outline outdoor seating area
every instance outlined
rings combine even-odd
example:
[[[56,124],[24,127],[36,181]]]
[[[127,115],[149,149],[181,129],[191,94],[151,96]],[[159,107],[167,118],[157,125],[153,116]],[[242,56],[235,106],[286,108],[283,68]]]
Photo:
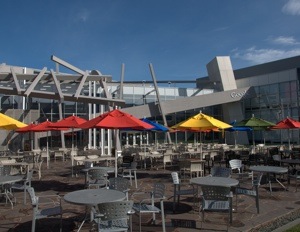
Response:
[[[122,220],[122,226],[133,231],[187,231],[207,230],[236,231],[262,231],[266,228],[274,225],[274,221],[282,217],[282,222],[300,217],[300,211],[297,188],[298,184],[299,162],[295,159],[288,159],[294,161],[286,162],[283,155],[280,163],[271,162],[275,147],[265,147],[259,151],[264,155],[265,162],[271,163],[257,162],[253,163],[240,154],[251,148],[243,147],[240,150],[224,144],[181,144],[177,146],[164,144],[159,146],[149,146],[149,158],[155,150],[153,161],[145,166],[145,158],[139,154],[144,152],[144,148],[130,147],[123,148],[121,155],[117,161],[113,159],[108,163],[102,158],[89,163],[87,155],[94,153],[101,154],[96,150],[78,150],[78,155],[73,158],[84,157],[78,164],[72,163],[72,157],[66,154],[65,159],[57,159],[51,155],[48,165],[52,168],[47,168],[47,162],[41,162],[41,179],[36,170],[36,163],[30,166],[23,163],[35,162],[22,155],[13,162],[4,161],[0,166],[1,202],[1,207],[0,211],[3,221],[0,226],[0,231],[30,231],[33,225],[37,232],[49,227],[49,231],[59,231],[61,225],[63,231],[96,231],[100,228],[105,228],[105,208],[126,207],[131,207],[130,213],[113,219],[108,215],[108,220]],[[36,212],[37,207],[42,210],[43,204],[40,200],[39,205],[35,205],[36,196],[58,196],[59,204],[55,204],[52,212],[46,204],[47,214],[41,215]],[[170,165],[165,165],[162,159],[157,159],[157,153],[163,155],[167,149],[169,154],[174,152]],[[216,155],[221,155],[224,162],[213,162]],[[210,169],[204,168],[209,153],[214,155],[209,157]],[[192,164],[196,159],[198,169],[194,175]],[[213,206],[208,202],[217,200],[224,202]],[[109,205],[108,202],[118,202],[122,205]],[[194,153],[200,146],[202,146],[202,152]],[[183,170],[183,159],[188,165]],[[4,157],[10,160],[9,156],[1,156],[0,164]],[[223,198],[218,191],[225,192]],[[226,153],[222,148],[226,146]],[[204,186],[213,186],[208,189]],[[97,201],[101,198],[102,202]]]

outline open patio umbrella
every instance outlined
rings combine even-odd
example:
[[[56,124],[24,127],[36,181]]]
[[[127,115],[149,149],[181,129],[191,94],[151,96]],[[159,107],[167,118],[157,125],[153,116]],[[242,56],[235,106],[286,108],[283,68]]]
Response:
[[[171,127],[173,129],[181,129],[186,130],[188,129],[198,131],[205,131],[219,129],[223,130],[224,129],[231,128],[232,126],[213,117],[200,113],[198,114],[193,116],[184,121],[181,122]]]
[[[253,145],[255,148],[254,131],[265,130],[271,127],[276,125],[273,123],[260,118],[258,118],[253,115],[252,116],[251,118],[248,118],[236,123],[235,126],[240,127],[248,127],[252,128],[253,131],[252,132]]]
[[[72,167],[72,178],[73,176],[73,171],[74,161],[73,157],[74,147],[74,129],[77,128],[82,128],[80,127],[83,123],[87,122],[87,120],[74,115],[73,115],[66,118],[60,120],[56,122],[51,125],[50,126],[50,127],[63,128],[67,128],[71,129],[72,137],[71,157]]]
[[[68,128],[72,130],[72,152],[74,149],[74,140],[73,133],[75,128],[81,128],[81,125],[86,122],[87,122],[87,120],[73,115],[66,118],[60,120],[56,122],[51,125],[50,126],[50,127],[63,128]]]
[[[0,129],[11,130],[13,130],[27,126],[28,125],[17,120],[2,113],[0,113]]]
[[[160,132],[168,132],[169,130],[169,128],[162,125],[156,122],[150,120],[146,118],[143,118],[142,121],[147,123],[153,126],[153,128],[151,129],[146,130],[149,131],[153,131],[155,134],[155,143],[157,147],[157,134],[155,133]]]
[[[81,123],[81,128],[84,129],[96,128],[101,129],[113,129],[117,130],[120,129],[120,130],[124,129],[141,130],[145,130],[153,128],[153,126],[127,113],[121,111],[121,110],[116,109],[111,111],[110,111],[100,115],[82,124]],[[117,151],[115,151],[115,174],[117,177]]]
[[[269,128],[269,129],[273,130],[278,129],[287,129],[288,131],[288,139],[289,149],[291,149],[290,142],[290,129],[299,129],[300,127],[300,122],[288,117],[286,117],[286,118],[278,122],[277,123],[276,125]]]
[[[47,120],[47,121],[37,124],[30,124],[26,127],[21,129],[19,129],[16,131],[20,133],[31,132],[47,132],[47,137],[46,150],[48,156],[49,154],[49,150],[48,133],[50,131],[55,131],[64,130],[68,130],[68,128],[64,128],[52,127],[53,123]],[[47,169],[49,166],[49,162],[47,158]]]
[[[204,114],[200,112],[200,113],[191,117],[186,120],[179,123],[171,127],[173,129],[186,130],[190,130],[200,132],[200,149],[202,152],[201,132],[204,132],[217,130],[217,131],[226,129],[232,127],[232,126],[213,117]]]
[[[248,131],[252,131],[252,128],[250,127],[246,127],[236,126],[236,122],[237,124],[236,120],[231,123],[229,124],[233,126],[230,128],[225,129],[225,131],[233,132],[234,134],[234,143],[236,147],[237,144],[236,139],[238,132]]]

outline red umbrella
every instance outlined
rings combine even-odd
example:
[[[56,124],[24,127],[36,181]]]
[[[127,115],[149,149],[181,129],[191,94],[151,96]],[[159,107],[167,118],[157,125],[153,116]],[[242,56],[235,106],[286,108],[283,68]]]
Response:
[[[103,114],[95,118],[90,120],[85,123],[81,124],[81,128],[84,129],[96,128],[107,129],[125,129],[144,130],[151,129],[154,127],[153,126],[127,113],[121,111],[117,109],[114,110]]]
[[[50,127],[67,128],[81,128],[80,125],[88,121],[84,119],[73,115],[66,118],[60,120],[52,124]]]
[[[88,121],[84,119],[73,115],[66,118],[60,120],[56,122],[51,125],[50,126],[50,127],[63,128],[67,128],[72,129],[72,151],[74,150],[73,147],[74,147],[73,136],[74,128],[81,128],[81,125],[86,122]]]
[[[269,129],[291,129],[300,128],[300,122],[288,117],[280,121],[274,126]]]
[[[270,129],[287,129],[288,131],[288,138],[289,150],[290,148],[290,129],[299,129],[300,127],[300,122],[288,117],[280,121],[274,126],[270,127]]]
[[[95,118],[90,120],[85,123],[81,124],[81,128],[86,129],[94,128],[105,129],[123,129],[144,130],[151,129],[154,127],[153,126],[127,113],[121,111],[117,109],[116,109],[109,112],[102,114]],[[117,177],[117,152],[115,152],[115,174]]]
[[[33,127],[37,126],[37,124],[31,123],[26,126],[18,129],[15,131],[19,133],[24,133],[31,132]]]
[[[51,125],[55,124],[51,122],[47,120],[48,121],[43,122],[39,124],[34,124],[32,123],[27,126],[23,128],[21,128],[17,130],[16,131],[20,133],[31,132],[47,132],[47,147],[46,145],[47,156],[49,153],[48,136],[48,132],[51,131],[64,130],[68,130],[68,128],[62,128],[54,127]],[[49,167],[48,158],[47,160],[47,167]]]
[[[73,160],[74,142],[74,138],[73,131],[74,133],[74,128],[81,128],[81,124],[82,124],[88,121],[84,119],[73,115],[66,118],[60,120],[52,124],[50,127],[65,128],[71,128],[72,130],[72,148],[71,152],[72,164],[72,177],[73,175]]]

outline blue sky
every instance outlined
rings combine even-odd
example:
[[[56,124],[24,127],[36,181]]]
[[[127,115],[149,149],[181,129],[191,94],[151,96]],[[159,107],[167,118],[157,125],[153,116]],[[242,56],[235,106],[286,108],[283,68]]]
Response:
[[[230,56],[234,70],[253,65],[294,56],[300,55],[300,0],[83,0],[53,0],[49,1],[27,0],[1,1],[1,9],[0,63],[26,67],[55,69],[55,64],[50,58],[52,54],[83,70],[90,70],[97,69],[103,74],[112,75],[114,80],[120,80],[122,62],[125,64],[125,81],[144,80],[152,80],[149,69],[149,63],[153,64],[157,80],[190,80],[207,75],[206,64],[216,56]]]

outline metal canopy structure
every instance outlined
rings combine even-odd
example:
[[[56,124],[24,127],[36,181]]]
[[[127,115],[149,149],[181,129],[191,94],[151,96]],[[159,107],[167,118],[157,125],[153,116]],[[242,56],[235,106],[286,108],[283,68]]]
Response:
[[[60,102],[66,101],[75,102],[80,102],[124,107],[125,105],[125,101],[120,99],[113,99],[108,97],[108,92],[106,82],[112,79],[110,75],[103,75],[95,70],[91,74],[87,71],[83,71],[52,55],[51,59],[58,64],[63,66],[73,71],[78,74],[71,75],[58,73],[53,70],[47,71],[46,67],[36,74],[17,74],[12,66],[9,73],[0,73],[0,94],[9,95],[16,95],[25,97],[51,99],[57,100]],[[91,96],[89,95],[88,84],[90,82],[99,82],[100,86],[104,89],[105,97]]]

